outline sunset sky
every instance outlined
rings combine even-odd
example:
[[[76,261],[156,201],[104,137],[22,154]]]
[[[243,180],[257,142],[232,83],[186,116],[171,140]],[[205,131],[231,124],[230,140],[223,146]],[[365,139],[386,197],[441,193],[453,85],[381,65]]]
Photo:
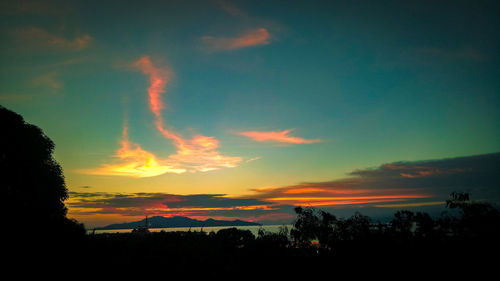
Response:
[[[55,158],[63,168],[70,197],[66,202],[69,217],[75,218],[90,227],[143,219],[145,215],[184,216],[200,219],[238,219],[268,223],[287,223],[294,219],[293,206],[314,206],[343,216],[357,210],[369,216],[383,216],[404,208],[414,210],[439,210],[452,191],[471,191],[473,199],[500,203],[500,1],[247,1],[225,0],[173,1],[1,1],[0,11],[0,104],[22,115],[27,122],[37,125],[56,143]]]

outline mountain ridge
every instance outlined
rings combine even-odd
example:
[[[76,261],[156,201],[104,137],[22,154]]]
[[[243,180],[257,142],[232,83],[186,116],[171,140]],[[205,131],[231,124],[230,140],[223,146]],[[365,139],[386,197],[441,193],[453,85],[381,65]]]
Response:
[[[149,228],[164,228],[187,227],[207,227],[230,226],[257,226],[262,224],[257,223],[238,220],[227,221],[225,220],[216,220],[211,218],[203,220],[192,219],[188,217],[178,216],[169,217],[157,216],[152,217],[148,218],[148,224]],[[140,221],[112,224],[103,227],[95,228],[100,230],[121,229],[132,229],[141,226],[145,226],[146,222],[146,218]]]

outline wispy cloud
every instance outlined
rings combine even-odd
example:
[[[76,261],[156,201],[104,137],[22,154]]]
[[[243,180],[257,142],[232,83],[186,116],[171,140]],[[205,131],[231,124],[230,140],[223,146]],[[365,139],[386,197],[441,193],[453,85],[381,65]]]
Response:
[[[150,108],[156,118],[155,123],[157,130],[166,138],[172,140],[177,149],[177,153],[168,157],[170,161],[182,164],[188,170],[192,172],[201,171],[209,171],[218,169],[224,167],[228,168],[235,167],[243,160],[239,157],[234,157],[221,155],[216,149],[219,147],[219,141],[213,137],[199,135],[195,135],[191,140],[185,139],[180,135],[166,129],[166,124],[160,110],[164,107],[162,102],[161,95],[165,92],[165,88],[170,77],[169,70],[164,68],[159,68],[153,65],[149,57],[145,56],[138,60],[135,64],[144,74],[149,76],[150,80],[150,86],[148,90],[150,104]]]
[[[254,157],[246,160],[245,162],[247,163],[259,160],[263,157],[257,156],[259,157]]]
[[[290,135],[293,129],[278,131],[250,131],[238,132],[239,135],[245,136],[250,138],[258,142],[278,142],[283,143],[304,144],[308,144],[321,142],[323,140],[317,139],[307,139],[296,137]]]
[[[485,54],[476,48],[468,47],[456,48],[452,49],[433,47],[421,47],[411,49],[411,52],[414,52],[413,56],[419,57],[421,59],[426,59],[429,61],[433,61],[438,58],[452,60],[458,60],[482,62],[486,59]]]
[[[234,37],[226,37],[204,36],[203,35],[202,40],[209,51],[217,51],[232,50],[262,45],[266,45],[270,43],[271,35],[266,28],[258,28],[245,31],[245,32]]]
[[[35,87],[44,86],[42,87],[47,87],[53,90],[59,90],[63,85],[61,81],[57,78],[58,74],[57,72],[53,71],[48,73],[42,74],[36,77],[31,80],[31,85]]]
[[[157,118],[161,118],[161,111],[164,107],[161,97],[161,95],[166,92],[165,88],[167,84],[171,78],[171,71],[167,68],[159,68],[154,66],[150,60],[149,56],[144,56],[134,63],[134,66],[141,70],[144,74],[149,76],[150,82],[150,86],[148,89],[150,109],[154,114]]]
[[[72,39],[67,39],[61,36],[59,36],[39,27],[24,27],[26,28],[21,28],[14,31],[14,36],[23,44],[23,48],[30,48],[37,49],[44,48],[76,51],[84,49],[91,45],[94,40],[92,36],[86,34],[79,36],[77,36]]]
[[[187,139],[172,130],[166,129],[166,124],[161,111],[164,107],[162,96],[166,91],[166,87],[171,78],[171,71],[166,68],[160,68],[154,65],[148,56],[144,56],[132,65],[148,76],[150,85],[148,89],[149,107],[155,118],[154,123],[156,128],[166,139],[171,140],[173,144],[177,149],[177,153],[171,155],[166,158],[160,158],[151,152],[143,150],[140,146],[129,141],[127,133],[129,128],[124,125],[121,147],[117,152],[115,156],[117,163],[104,165],[100,168],[88,170],[80,170],[80,172],[102,175],[116,175],[140,177],[148,177],[161,175],[167,173],[204,172],[215,170],[222,168],[231,168],[235,167],[242,161],[241,157],[226,156],[221,154],[217,149],[219,146],[219,141],[213,137],[200,135],[196,135],[191,139]]]
[[[215,0],[215,3],[223,10],[227,13],[235,17],[248,17],[247,13],[229,1],[225,0]]]

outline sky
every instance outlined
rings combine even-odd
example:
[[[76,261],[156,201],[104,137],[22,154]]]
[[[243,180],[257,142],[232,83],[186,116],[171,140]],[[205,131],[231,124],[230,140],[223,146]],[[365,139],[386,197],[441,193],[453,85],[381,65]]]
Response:
[[[500,3],[496,1],[247,1],[225,0],[186,1],[27,1],[1,1],[0,15],[0,104],[22,115],[27,122],[37,125],[56,143],[55,159],[62,165],[70,197],[66,202],[68,215],[91,227],[143,219],[145,215],[184,216],[200,219],[239,219],[264,223],[288,223],[294,219],[294,206],[316,207],[346,216],[355,211],[371,216],[387,216],[400,209],[438,212],[452,191],[469,191],[474,199],[500,204],[500,35]]]

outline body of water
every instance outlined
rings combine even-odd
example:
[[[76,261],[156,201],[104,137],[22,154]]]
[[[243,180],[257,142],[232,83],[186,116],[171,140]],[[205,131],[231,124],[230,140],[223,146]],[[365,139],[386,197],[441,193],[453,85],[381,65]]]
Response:
[[[217,232],[222,229],[233,228],[244,230],[250,230],[256,237],[260,228],[264,229],[264,231],[277,233],[282,227],[287,227],[288,231],[292,230],[293,225],[263,225],[261,226],[231,226],[209,227],[189,227],[167,228],[150,228],[149,230],[152,232],[159,232],[163,231],[168,232],[185,231],[189,231],[189,230],[198,232],[203,231],[207,233],[213,232]],[[95,234],[106,233],[131,233],[133,229],[112,229],[110,230],[96,230],[95,229]],[[89,235],[94,232],[94,230],[91,229],[86,231]]]

